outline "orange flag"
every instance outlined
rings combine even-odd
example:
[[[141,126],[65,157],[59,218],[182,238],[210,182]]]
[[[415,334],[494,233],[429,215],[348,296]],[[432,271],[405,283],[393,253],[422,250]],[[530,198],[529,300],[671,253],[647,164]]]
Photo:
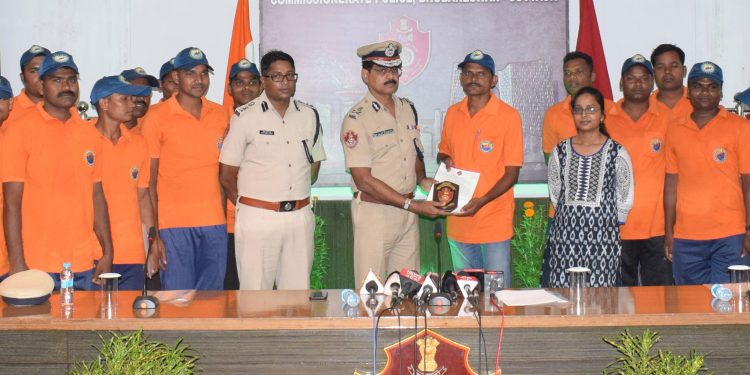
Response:
[[[231,108],[233,105],[233,101],[227,90],[230,69],[233,64],[246,56],[245,50],[247,45],[252,42],[252,37],[250,28],[249,5],[249,0],[238,0],[235,15],[231,38],[225,78],[224,83],[224,91],[223,106]]]
[[[612,99],[612,91],[604,52],[594,5],[592,0],[580,0],[580,22],[576,50],[589,54],[592,58],[594,63],[594,70],[596,77],[595,82],[591,85],[600,91],[605,98]]]

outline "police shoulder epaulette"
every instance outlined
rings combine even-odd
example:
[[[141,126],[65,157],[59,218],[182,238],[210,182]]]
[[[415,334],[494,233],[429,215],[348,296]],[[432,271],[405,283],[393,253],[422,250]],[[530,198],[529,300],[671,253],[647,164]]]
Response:
[[[412,106],[414,106],[414,103],[409,99],[404,97],[400,97],[400,99],[401,101],[406,103]]]
[[[241,116],[241,114],[246,112],[247,111],[256,104],[254,103],[256,102],[252,101],[248,103],[240,106],[234,110],[234,114],[237,116]]]
[[[356,120],[361,114],[364,108],[364,106],[361,106],[360,104],[360,106],[352,108],[347,115],[349,118],[354,119]]]
[[[296,100],[295,98],[294,103],[295,101],[295,107],[296,105],[298,110],[299,110],[299,106],[297,106],[298,104],[301,105],[305,106],[314,110],[315,108],[314,106],[310,104],[300,100]]]

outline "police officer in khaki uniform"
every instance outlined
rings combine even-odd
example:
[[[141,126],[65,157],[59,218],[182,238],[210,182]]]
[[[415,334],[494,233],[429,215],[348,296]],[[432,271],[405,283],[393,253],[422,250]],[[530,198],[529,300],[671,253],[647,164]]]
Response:
[[[352,174],[354,196],[351,207],[354,232],[354,261],[355,285],[362,283],[371,268],[379,277],[384,277],[386,273],[404,268],[419,269],[419,247],[418,214],[433,217],[446,214],[438,202],[412,200],[417,182],[427,191],[434,181],[426,178],[416,110],[412,102],[394,95],[397,90],[402,66],[400,57],[401,45],[393,40],[360,47],[356,54],[362,58],[361,78],[368,88],[368,94],[348,112],[342,125],[341,136],[347,167]]]
[[[262,83],[265,90],[258,98],[236,109],[222,147],[220,158],[220,180],[229,200],[237,202],[235,233],[235,243],[240,289],[247,290],[272,289],[275,283],[278,289],[309,289],[309,278],[313,257],[314,216],[310,204],[310,188],[317,178],[320,162],[326,158],[318,115],[313,107],[293,98],[298,77],[292,57],[282,51],[271,51],[261,58]]]

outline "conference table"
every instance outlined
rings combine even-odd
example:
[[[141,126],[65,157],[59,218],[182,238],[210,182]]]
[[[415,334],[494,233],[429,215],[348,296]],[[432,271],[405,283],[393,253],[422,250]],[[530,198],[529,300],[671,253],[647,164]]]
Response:
[[[340,290],[328,290],[328,300],[310,301],[310,291],[166,291],[152,292],[162,301],[156,311],[133,311],[131,304],[140,291],[119,291],[117,309],[101,310],[101,293],[76,291],[73,311],[65,311],[60,306],[57,292],[43,305],[24,307],[11,306],[0,302],[0,373],[62,374],[75,362],[94,359],[101,334],[144,330],[149,338],[172,345],[181,337],[201,358],[197,364],[207,374],[351,374],[354,368],[372,361],[372,314],[363,303],[353,308],[342,305]],[[750,374],[750,314],[746,300],[737,299],[721,304],[713,301],[708,285],[689,286],[610,288],[590,288],[586,306],[577,308],[568,303],[529,306],[505,307],[502,313],[485,294],[479,300],[483,332],[493,367],[501,324],[503,328],[501,367],[504,374],[576,374],[599,373],[620,355],[601,338],[616,339],[625,328],[638,335],[647,327],[659,333],[663,340],[655,347],[685,354],[691,349],[707,355],[706,365],[718,374]],[[469,304],[461,298],[451,307],[428,309],[427,327],[447,338],[470,347],[469,363],[477,369],[478,322]],[[415,320],[413,303],[402,304],[397,317],[392,311],[385,313],[379,322],[377,360],[380,366],[387,360],[383,348],[424,328],[424,313]],[[389,306],[391,297],[383,297],[382,308]],[[552,294],[566,296],[567,290],[552,290]]]

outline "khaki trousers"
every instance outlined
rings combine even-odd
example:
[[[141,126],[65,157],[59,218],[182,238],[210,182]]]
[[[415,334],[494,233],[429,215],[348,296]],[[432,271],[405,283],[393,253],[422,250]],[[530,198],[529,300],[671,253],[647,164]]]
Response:
[[[314,249],[313,238],[315,225],[313,212],[310,205],[299,210],[290,212],[277,212],[245,205],[238,202],[237,209],[235,231],[235,240],[237,267],[241,290],[268,290],[273,288],[275,282],[277,289],[309,289],[309,278],[312,266]]]
[[[352,200],[351,206],[354,236],[354,266],[355,288],[360,288],[370,269],[383,281],[388,273],[406,268],[419,270],[419,244],[418,215],[389,205],[365,202],[356,198]]]

